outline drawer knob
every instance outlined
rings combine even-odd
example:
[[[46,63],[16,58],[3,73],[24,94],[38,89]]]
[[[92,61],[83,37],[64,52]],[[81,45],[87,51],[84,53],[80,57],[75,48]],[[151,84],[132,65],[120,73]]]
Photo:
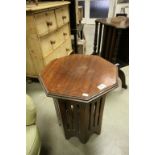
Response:
[[[56,43],[56,41],[50,41],[50,42],[52,45]]]
[[[62,19],[66,19],[67,17],[66,16],[62,16]]]
[[[67,53],[69,51],[71,50],[68,48],[66,48]]]
[[[64,32],[63,35],[66,36],[68,34]]]
[[[49,21],[46,22],[47,26],[52,26],[53,23],[51,22],[47,22]]]

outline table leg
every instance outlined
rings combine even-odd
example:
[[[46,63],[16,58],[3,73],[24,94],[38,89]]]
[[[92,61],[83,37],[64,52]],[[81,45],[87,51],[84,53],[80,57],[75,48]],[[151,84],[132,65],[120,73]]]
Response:
[[[126,78],[124,73],[119,67],[118,73],[120,78],[122,82],[122,88],[127,89],[126,80]]]
[[[57,99],[53,98],[54,103],[55,107],[58,120],[59,127],[60,126],[62,125],[62,121],[60,111],[58,104]]]

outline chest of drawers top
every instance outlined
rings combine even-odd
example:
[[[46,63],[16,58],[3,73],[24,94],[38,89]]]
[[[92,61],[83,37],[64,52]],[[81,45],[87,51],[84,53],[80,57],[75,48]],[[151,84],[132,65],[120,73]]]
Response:
[[[26,7],[26,12],[27,14],[36,13],[41,11],[41,12],[54,9],[57,8],[61,7],[59,6],[64,6],[70,4],[70,2],[65,2],[67,1],[63,2],[65,1],[62,2],[58,1],[54,2],[40,2],[38,5],[34,4],[27,4]]]

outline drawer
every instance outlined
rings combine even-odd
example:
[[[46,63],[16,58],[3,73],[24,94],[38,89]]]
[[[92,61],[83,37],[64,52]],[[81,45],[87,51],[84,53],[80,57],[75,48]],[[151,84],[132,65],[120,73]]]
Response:
[[[64,55],[65,54],[62,55],[62,51],[64,51],[61,45],[58,49],[57,47],[57,50],[56,50],[50,53],[52,54],[48,55],[45,59],[44,57],[44,64],[46,65],[55,59],[58,58]]]
[[[39,13],[34,15],[35,21],[35,23],[37,30],[38,35],[42,35],[48,33],[48,26],[47,26],[45,13]]]
[[[50,37],[50,41],[52,45],[52,48],[55,49],[58,47],[64,42],[63,29],[62,28],[58,30],[53,33]]]
[[[40,38],[40,43],[42,51],[43,57],[46,57],[49,53],[50,52],[53,50],[53,45],[51,41],[50,36],[48,36]]]
[[[56,30],[57,28],[56,18],[54,12],[55,11],[50,11],[45,13],[46,18],[46,22],[48,29],[50,32]]]
[[[35,71],[37,74],[37,76],[44,67],[43,61],[42,60],[42,56],[41,58],[38,54],[37,55],[35,51],[31,50],[30,49],[29,53],[32,59],[33,64],[35,69]]]
[[[44,61],[45,65],[46,65],[52,61],[53,60],[57,58],[58,58],[69,55],[65,48],[64,44],[61,45],[61,46],[54,51],[48,56],[45,58],[44,57]]]
[[[64,6],[66,7],[63,7],[62,11],[63,9],[62,13],[63,11],[62,16],[62,17],[64,24],[69,22],[69,11],[68,6]]]
[[[58,8],[60,9],[56,9],[55,11],[57,24],[59,28],[60,27],[64,24],[63,19],[62,15],[63,17],[63,8]]]
[[[68,56],[72,51],[71,39],[69,38],[65,41],[64,46],[65,50]]]
[[[63,26],[63,31],[62,29],[63,33],[62,31],[65,41],[66,40],[70,37],[70,29],[69,24],[65,24],[67,25]]]

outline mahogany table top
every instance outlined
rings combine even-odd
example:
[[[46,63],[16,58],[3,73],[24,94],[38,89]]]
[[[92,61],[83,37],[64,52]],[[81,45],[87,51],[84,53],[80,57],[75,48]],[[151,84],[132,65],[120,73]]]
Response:
[[[39,79],[47,95],[48,96],[71,100],[84,102],[88,102],[110,91],[116,87],[117,87],[117,78],[118,74],[117,67],[111,63],[100,57],[98,56],[90,55],[72,54],[74,55],[67,56],[60,58],[56,59],[47,65],[41,73],[39,77]]]

